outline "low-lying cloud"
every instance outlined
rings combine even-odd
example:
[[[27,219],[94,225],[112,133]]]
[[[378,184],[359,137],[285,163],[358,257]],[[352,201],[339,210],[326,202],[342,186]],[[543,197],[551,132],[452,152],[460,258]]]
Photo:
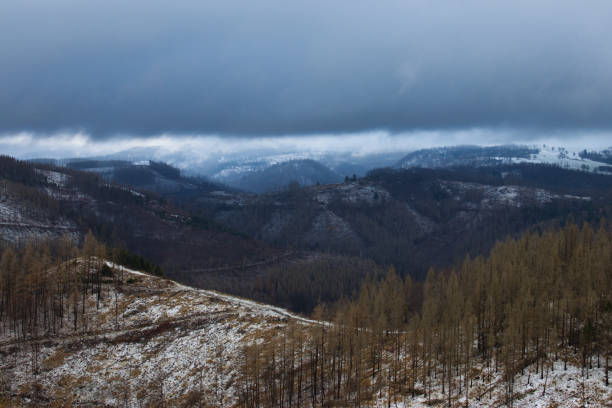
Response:
[[[481,129],[461,130],[436,130],[395,133],[377,131],[336,135],[332,134],[294,135],[259,137],[183,136],[166,134],[152,137],[133,137],[93,138],[83,133],[66,133],[47,136],[24,132],[13,135],[0,136],[0,152],[24,159],[47,158],[105,157],[120,153],[122,158],[166,160],[173,156],[173,164],[180,166],[181,162],[176,162],[176,157],[185,157],[191,164],[222,160],[226,157],[246,157],[259,154],[321,154],[363,156],[374,154],[405,153],[418,149],[440,146],[475,144],[480,145],[517,144],[560,146],[577,149],[599,149],[612,147],[610,132],[572,132],[571,137],[565,133],[530,134],[522,131]]]

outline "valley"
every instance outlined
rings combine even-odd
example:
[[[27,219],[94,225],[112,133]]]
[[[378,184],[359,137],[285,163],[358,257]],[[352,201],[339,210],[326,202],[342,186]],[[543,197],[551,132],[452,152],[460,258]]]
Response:
[[[360,282],[370,271],[378,275],[392,264],[401,274],[422,282],[429,267],[451,267],[469,256],[485,255],[498,240],[530,230],[543,230],[562,225],[569,220],[596,222],[602,217],[611,217],[612,188],[607,175],[536,164],[507,164],[483,167],[386,169],[373,170],[366,176],[332,184],[300,186],[264,194],[254,194],[201,180],[182,176],[179,171],[165,164],[150,162],[133,165],[119,162],[127,185],[118,184],[113,177],[45,164],[12,164],[25,173],[29,171],[31,180],[8,179],[3,197],[7,209],[2,216],[2,236],[5,241],[14,242],[33,237],[59,237],[68,232],[77,240],[90,229],[109,245],[124,248],[160,266],[167,276],[197,287],[216,289],[286,307],[299,312],[310,313],[319,301],[331,303],[358,290]],[[112,168],[111,163],[78,161],[80,167]],[[13,214],[32,214],[25,223],[15,224]]]

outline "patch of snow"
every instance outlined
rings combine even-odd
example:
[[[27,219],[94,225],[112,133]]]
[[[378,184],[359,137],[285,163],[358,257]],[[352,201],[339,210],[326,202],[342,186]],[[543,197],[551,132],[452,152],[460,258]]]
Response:
[[[36,172],[45,176],[47,183],[52,184],[58,187],[65,187],[69,176],[63,173],[55,171],[45,170],[39,169],[35,169]]]
[[[371,205],[378,204],[390,198],[390,194],[386,190],[381,187],[370,185],[361,185],[357,183],[339,184],[339,189],[342,194],[342,199],[347,202],[357,203],[358,202],[364,202]]]
[[[597,173],[600,166],[608,166],[607,164],[580,157],[580,153],[583,149],[558,147],[544,146],[537,146],[539,151],[537,154],[533,154],[530,158],[513,158],[510,160],[514,163],[528,163],[556,165],[566,169],[588,171]]]

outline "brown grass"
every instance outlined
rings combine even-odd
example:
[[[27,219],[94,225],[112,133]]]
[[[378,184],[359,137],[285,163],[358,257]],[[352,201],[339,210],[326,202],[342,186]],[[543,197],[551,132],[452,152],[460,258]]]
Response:
[[[190,311],[190,307],[187,305],[182,305],[179,310],[178,315],[180,317],[184,317],[188,315]]]
[[[58,379],[57,384],[60,387],[67,387],[72,385],[76,380],[74,376],[66,374],[67,375],[63,375]]]
[[[69,354],[65,353],[62,349],[57,349],[54,354],[49,357],[44,361],[42,365],[45,370],[51,370],[56,368],[60,366],[64,363],[65,359],[68,355]]]
[[[103,354],[104,353],[99,353],[94,356],[93,359],[97,361],[101,361],[107,359],[107,355]]]

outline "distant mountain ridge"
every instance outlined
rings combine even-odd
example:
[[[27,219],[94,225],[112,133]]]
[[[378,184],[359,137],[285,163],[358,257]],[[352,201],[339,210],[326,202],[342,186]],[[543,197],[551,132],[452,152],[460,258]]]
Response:
[[[612,194],[612,180],[607,175],[569,170],[560,167],[526,163],[490,167],[383,169],[373,171],[366,177],[341,183],[307,187],[250,197],[235,205],[219,204],[209,209],[216,222],[275,245],[373,258],[379,264],[392,264],[400,271],[414,273],[413,277],[423,278],[427,267],[433,264],[448,266],[461,259],[467,251],[473,255],[486,253],[497,239],[520,232],[535,225],[556,225],[572,214],[598,219]]]
[[[549,146],[545,145],[539,146],[506,145],[496,146],[461,145],[457,146],[442,147],[418,150],[410,153],[396,163],[394,167],[404,169],[413,167],[432,168],[457,167],[474,167],[493,166],[507,164],[528,163],[553,165],[572,170],[590,171],[605,174],[612,174],[612,150],[592,151]]]
[[[94,173],[106,181],[126,185],[138,190],[144,190],[164,195],[190,195],[208,193],[212,191],[225,189],[227,188],[219,183],[209,181],[203,177],[187,177],[182,174],[181,170],[164,162],[149,160],[134,161],[113,159],[114,160],[97,159],[69,159],[59,160],[39,159],[29,161],[38,164],[44,164],[58,166],[80,171]]]
[[[341,182],[346,176],[363,176],[372,169],[390,166],[400,158],[401,154],[375,154],[363,156],[354,156],[350,154],[331,154],[327,155],[309,154],[287,154],[235,157],[234,156],[222,157],[203,163],[195,164],[189,160],[181,161],[180,157],[171,155],[165,156],[150,149],[135,152],[131,150],[123,154],[87,158],[57,159],[31,159],[32,163],[58,166],[96,173],[106,180],[129,185],[135,188],[158,192],[162,194],[186,193],[207,192],[218,190],[226,190],[230,187],[253,193],[264,193],[285,189],[293,180],[304,186]]]
[[[518,158],[529,159],[533,155],[538,153],[538,149],[520,146],[510,145],[485,147],[469,145],[454,146],[424,149],[418,150],[410,153],[400,160],[395,167],[401,168],[418,167],[433,168],[442,167],[465,166],[476,166],[497,164],[506,162],[510,162],[512,158]]]
[[[221,190],[226,190],[230,187],[252,193],[263,193],[282,190],[288,187],[290,183],[295,182],[302,186],[309,186],[319,184],[327,184],[339,182],[345,177],[317,161],[310,159],[300,159],[290,160],[264,167],[251,169],[231,175],[226,175],[227,187],[219,182],[210,181],[203,177],[187,177],[183,175],[181,170],[167,163],[150,160],[133,161],[123,160],[83,159],[73,159],[58,161],[42,159],[33,162],[61,166],[76,170],[94,173],[108,181],[130,186],[136,189],[154,192],[164,195],[194,196]]]
[[[302,186],[309,186],[319,184],[329,184],[341,181],[343,177],[317,161],[308,159],[301,160],[292,160],[274,165],[261,170],[247,173],[236,182],[229,184],[234,187],[251,192],[260,193],[283,189],[295,182]]]
[[[82,158],[54,159],[35,159],[31,161],[41,164],[49,164],[64,166],[69,162],[94,161],[105,161],[122,162],[134,164],[148,161],[163,162],[179,169],[184,176],[203,176],[212,181],[228,185],[238,183],[241,178],[250,173],[261,171],[269,167],[286,162],[300,160],[315,160],[343,177],[352,175],[363,176],[372,169],[391,166],[403,156],[403,152],[363,153],[348,150],[340,152],[330,151],[299,151],[294,149],[266,148],[245,152],[218,152],[204,151],[196,147],[192,149],[185,148],[177,150],[169,150],[161,146],[153,146],[128,149],[111,154],[94,156]]]
[[[172,265],[173,271],[189,270],[195,267],[209,268],[254,262],[261,262],[278,256],[280,251],[265,246],[252,239],[238,235],[213,222],[202,214],[176,207],[158,193],[154,194],[133,187],[138,184],[130,173],[132,184],[119,184],[92,173],[70,168],[23,162],[4,156],[0,157],[0,242],[16,243],[31,238],[57,238],[67,234],[79,241],[90,229],[103,241],[124,246],[128,249],[162,265]],[[127,167],[138,171],[155,172],[155,180],[168,180],[174,182],[171,187],[187,185],[190,179],[178,178],[173,169],[160,164]],[[198,184],[194,182],[192,186],[197,195],[205,195],[204,187],[197,191]],[[235,260],[234,251],[241,253],[241,260]],[[198,251],[191,250],[197,246]]]

